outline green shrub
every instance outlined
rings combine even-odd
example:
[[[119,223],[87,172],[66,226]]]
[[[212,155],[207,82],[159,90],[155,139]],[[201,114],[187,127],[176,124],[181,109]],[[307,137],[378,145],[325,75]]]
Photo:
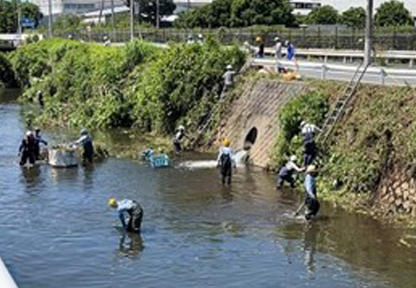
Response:
[[[323,123],[326,114],[328,110],[328,96],[322,92],[318,91],[313,92],[309,92],[293,99],[283,107],[279,115],[279,133],[273,153],[272,158],[273,168],[276,168],[284,164],[288,157],[289,156],[294,154],[300,156],[302,155],[303,140],[300,134],[301,130],[300,125],[303,120],[319,126]]]
[[[7,87],[16,87],[17,83],[14,71],[12,66],[8,59],[4,54],[0,53],[0,86]]]

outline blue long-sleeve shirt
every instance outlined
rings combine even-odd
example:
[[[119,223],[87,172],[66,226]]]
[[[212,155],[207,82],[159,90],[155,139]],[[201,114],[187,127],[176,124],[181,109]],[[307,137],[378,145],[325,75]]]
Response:
[[[314,177],[309,174],[307,174],[305,178],[305,182],[304,183],[306,192],[311,198],[316,199],[316,181],[315,177]]]

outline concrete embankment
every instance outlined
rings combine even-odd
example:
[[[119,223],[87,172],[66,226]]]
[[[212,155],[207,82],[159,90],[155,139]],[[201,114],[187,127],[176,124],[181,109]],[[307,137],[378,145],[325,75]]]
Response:
[[[416,136],[416,115],[412,112],[416,110],[416,90],[408,88],[386,87],[371,85],[362,85],[341,121],[334,130],[325,150],[319,179],[320,193],[324,198],[345,203],[357,207],[366,207],[372,213],[387,215],[404,215],[416,217],[416,166],[415,162],[416,148],[415,142]],[[275,151],[276,140],[280,133],[279,116],[286,103],[297,97],[302,97],[310,91],[318,91],[326,95],[329,106],[333,105],[334,95],[343,90],[344,84],[335,82],[284,82],[274,79],[254,79],[247,82],[240,97],[230,105],[227,113],[228,117],[219,128],[217,139],[231,138],[233,145],[233,149],[238,150],[250,147],[250,160],[253,165],[266,168],[272,163],[271,157]],[[340,187],[332,187],[335,179]],[[301,149],[296,151],[301,156]]]
[[[231,139],[235,150],[239,150],[250,147],[250,161],[253,165],[265,168],[269,165],[270,155],[278,133],[278,114],[281,108],[289,101],[295,97],[301,95],[308,89],[306,84],[298,83],[283,82],[272,80],[262,79],[256,80],[254,79],[246,84],[243,95],[235,102],[229,112],[230,117],[223,124],[218,137],[220,139],[227,138]]]

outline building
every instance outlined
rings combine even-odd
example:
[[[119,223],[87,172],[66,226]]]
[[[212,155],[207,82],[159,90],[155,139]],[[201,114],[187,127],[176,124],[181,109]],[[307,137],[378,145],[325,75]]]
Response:
[[[111,7],[111,0],[100,1],[102,0],[51,0],[52,6],[52,15],[68,14],[75,13],[79,14],[101,9],[102,2],[104,4],[104,9]],[[49,0],[29,0],[33,3],[39,6],[41,11],[45,16],[49,16]],[[126,6],[122,0],[114,0],[114,7]]]
[[[313,9],[321,7],[321,0],[291,0],[291,5],[294,10],[293,13],[296,15],[308,15]]]

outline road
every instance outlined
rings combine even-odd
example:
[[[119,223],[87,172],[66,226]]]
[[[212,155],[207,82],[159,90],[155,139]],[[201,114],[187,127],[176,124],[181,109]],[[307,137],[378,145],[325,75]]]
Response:
[[[281,61],[281,63],[284,67],[291,68],[298,71],[300,75],[306,78],[324,79],[348,82],[353,76],[357,68],[357,64],[353,65],[343,64],[329,64],[305,61],[297,61],[296,64],[291,61]],[[413,69],[393,69],[376,66],[371,66],[367,71],[362,80],[362,83],[393,86],[407,86],[416,87],[416,71]],[[276,67],[276,61],[271,58],[267,59],[254,59],[252,65],[257,66],[262,66],[272,68]]]

